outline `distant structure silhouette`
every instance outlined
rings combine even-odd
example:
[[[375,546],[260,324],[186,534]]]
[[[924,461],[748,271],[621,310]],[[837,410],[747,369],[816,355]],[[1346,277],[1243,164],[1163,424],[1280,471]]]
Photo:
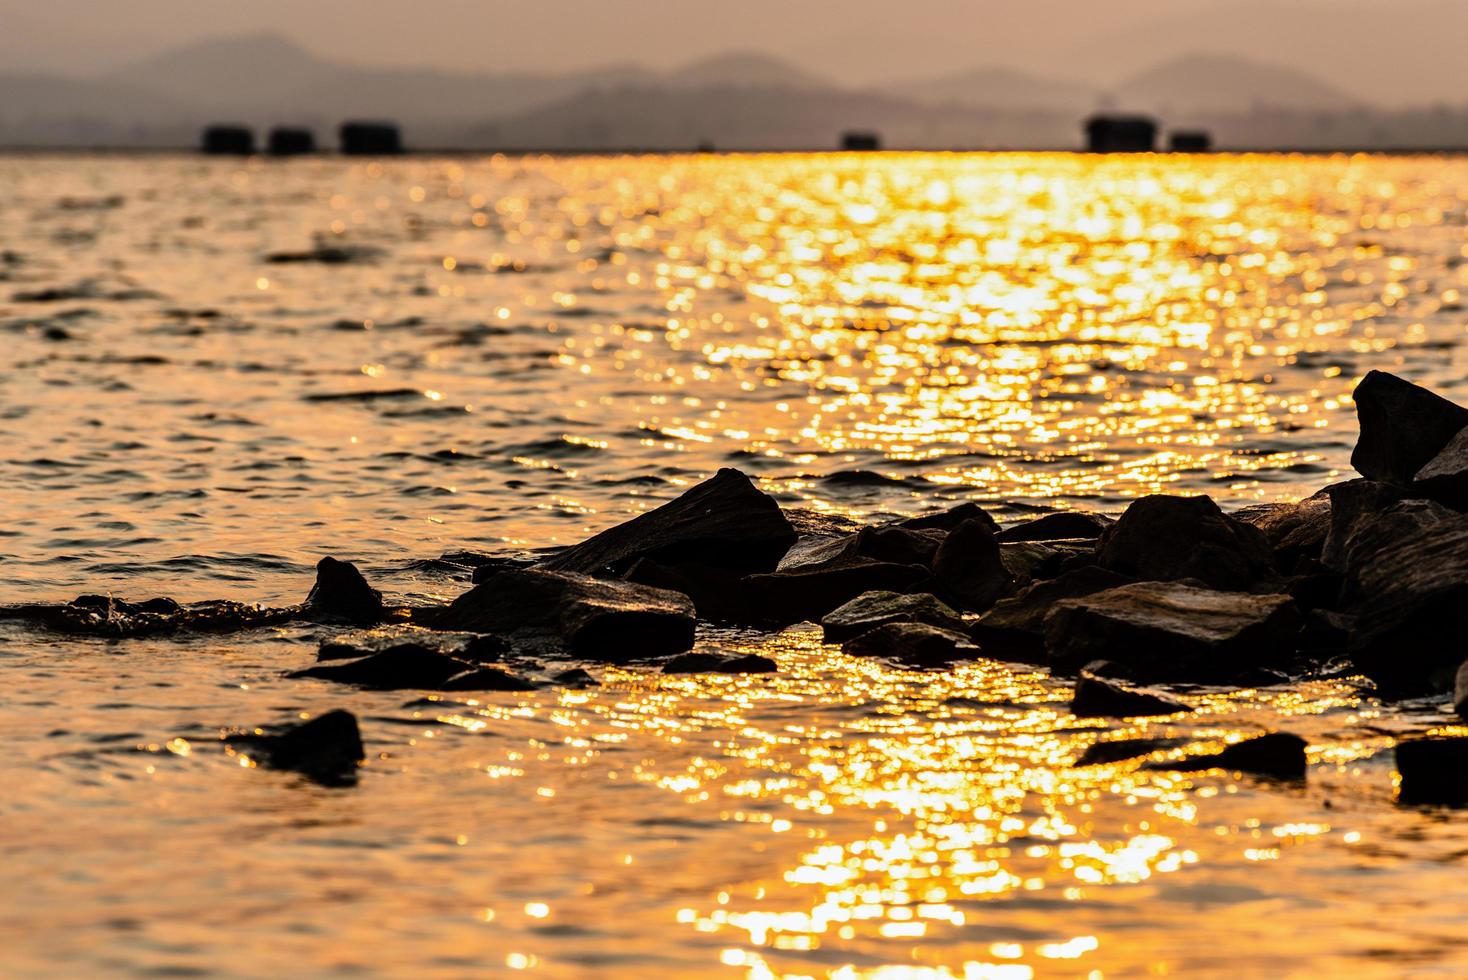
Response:
[[[869,152],[882,150],[882,142],[879,134],[872,131],[848,131],[842,134],[841,143],[842,149],[846,151]]]
[[[1208,132],[1200,130],[1178,130],[1169,134],[1169,149],[1174,152],[1187,153],[1206,153],[1211,151],[1213,147],[1212,135]]]
[[[210,125],[202,132],[201,149],[203,153],[213,155],[237,155],[248,156],[255,152],[254,132],[246,126],[227,124]]]
[[[316,152],[316,143],[314,134],[310,129],[291,127],[275,127],[270,131],[266,150],[272,156],[289,156],[309,154]]]
[[[398,126],[390,122],[349,121],[342,124],[339,131],[340,151],[347,155],[388,155],[403,153],[403,146]]]
[[[1100,153],[1137,153],[1154,152],[1158,127],[1154,120],[1146,116],[1114,114],[1099,114],[1088,119],[1085,125],[1089,151]]]

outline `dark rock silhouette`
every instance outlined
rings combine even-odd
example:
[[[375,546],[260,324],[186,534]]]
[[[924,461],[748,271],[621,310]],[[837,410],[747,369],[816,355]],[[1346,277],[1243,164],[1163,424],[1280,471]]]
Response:
[[[618,662],[681,653],[693,645],[696,621],[694,605],[685,595],[626,582],[604,580],[581,574],[535,568],[502,570],[456,599],[448,608],[422,618],[439,629],[492,633],[529,648]]]
[[[350,121],[342,124],[339,130],[340,152],[345,155],[393,155],[402,153],[404,149],[399,128],[392,122]]]
[[[1290,596],[1218,592],[1186,583],[1142,582],[1056,603],[1046,617],[1044,627],[1047,655],[1054,672],[1071,673],[1093,660],[1109,660],[1127,666],[1145,681],[1231,681],[1247,675],[1253,668],[1286,664],[1295,650],[1295,640],[1301,624],[1299,611]]]
[[[996,521],[978,503],[966,502],[950,509],[901,521],[896,526],[914,530],[930,530],[953,531],[968,520],[976,520],[988,527],[994,533],[998,534],[1000,529]]]
[[[1148,153],[1154,151],[1158,128],[1154,120],[1145,116],[1100,114],[1087,119],[1085,126],[1088,147],[1091,152],[1106,153]]]
[[[1440,805],[1461,806],[1468,803],[1468,738],[1441,736],[1400,740],[1395,747],[1395,757],[1400,779],[1398,790],[1398,802],[1410,805]]]
[[[267,152],[273,156],[290,156],[310,154],[316,152],[316,141],[313,131],[304,128],[292,127],[276,127],[270,131],[267,144]]]
[[[877,657],[898,660],[907,665],[927,667],[941,667],[957,661],[977,657],[981,652],[965,633],[916,622],[896,622],[884,625],[848,640],[842,645],[842,653],[857,657]]]
[[[1178,747],[1187,743],[1187,739],[1177,738],[1132,738],[1099,741],[1089,746],[1072,765],[1076,767],[1109,764],[1135,759],[1155,752]]]
[[[1468,410],[1397,376],[1373,369],[1358,385],[1353,395],[1358,415],[1359,437],[1351,458],[1352,467],[1369,479],[1409,488],[1420,473],[1468,424]]]
[[[1134,500],[1118,521],[1101,536],[1096,561],[1107,569],[1145,580],[1170,581],[1193,578],[1214,588],[1241,591],[1279,587],[1273,552],[1263,531],[1225,515],[1210,498],[1151,495]]]
[[[878,133],[871,131],[849,131],[842,134],[841,141],[841,148],[846,151],[863,152],[873,152],[882,150],[882,140]]]
[[[728,467],[669,503],[607,530],[540,563],[542,569],[597,575],[620,575],[639,559],[646,558],[674,567],[686,563],[750,573],[772,571],[796,539],[796,532],[773,499],[759,490],[745,474]]]
[[[846,556],[841,559],[745,577],[742,582],[742,591],[745,604],[757,621],[775,625],[783,625],[806,620],[815,622],[841,605],[865,593],[876,591],[907,592],[915,591],[930,579],[930,572],[922,566],[879,562],[859,556]]]
[[[201,140],[201,149],[203,153],[211,155],[234,155],[247,156],[255,153],[255,138],[252,130],[245,126],[220,124],[207,127],[203,132]]]
[[[286,676],[293,678],[312,678],[345,683],[376,690],[418,689],[425,690],[447,690],[444,686],[452,677],[477,669],[478,665],[456,659],[417,644],[403,644],[359,660],[343,663],[328,663],[292,672]]]
[[[979,521],[967,521],[949,534],[938,551],[933,563],[933,574],[940,594],[957,608],[980,613],[989,608],[1010,589],[1015,580],[1003,560],[1000,545],[987,525]]]
[[[1416,473],[1412,487],[1412,493],[1439,501],[1458,509],[1468,509],[1468,427],[1464,427],[1445,447]]]
[[[320,784],[330,786],[348,786],[355,783],[357,766],[365,757],[357,720],[349,711],[335,710],[273,734],[226,735],[226,741],[235,751],[268,768],[297,772]]]
[[[924,593],[907,594],[891,592],[874,591],[861,595],[829,613],[821,619],[824,642],[839,643],[883,626],[894,623],[918,623],[958,632],[964,631],[966,626],[959,614],[935,597]]]
[[[1214,144],[1210,132],[1199,130],[1178,130],[1169,134],[1169,148],[1172,152],[1183,153],[1204,153],[1211,152]]]
[[[1017,595],[1000,600],[971,628],[971,633],[991,656],[1028,662],[1043,662],[1045,657],[1043,635],[1044,619],[1054,605],[1063,600],[1081,598],[1132,583],[1133,578],[1092,565],[1087,565],[1050,579],[1033,583]]]
[[[1067,540],[1095,540],[1115,521],[1103,515],[1080,512],[1061,512],[1047,515],[1006,528],[997,532],[996,537],[1000,542],[1017,542]]]
[[[778,665],[770,658],[752,654],[735,657],[726,657],[715,654],[701,652],[680,654],[667,661],[661,671],[666,674],[693,674],[712,673],[735,674],[753,674],[774,673],[778,671]]]
[[[382,620],[386,612],[380,592],[370,586],[354,564],[324,556],[318,563],[316,580],[303,605],[303,612],[314,618],[358,624],[372,624]]]
[[[1083,671],[1077,682],[1071,704],[1072,713],[1078,717],[1112,717],[1119,718],[1161,716],[1189,712],[1193,710],[1190,706],[1157,693],[1141,689],[1133,689]]]
[[[1215,769],[1235,771],[1287,780],[1299,780],[1304,778],[1308,769],[1307,742],[1299,736],[1283,732],[1267,734],[1235,743],[1216,753],[1191,757],[1175,762],[1157,763],[1147,768],[1172,771],[1193,772]]]

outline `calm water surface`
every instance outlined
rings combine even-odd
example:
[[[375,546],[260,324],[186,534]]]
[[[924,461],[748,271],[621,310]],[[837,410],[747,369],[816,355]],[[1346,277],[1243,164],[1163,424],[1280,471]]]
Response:
[[[0,158],[0,414],[0,602],[106,592],[132,598],[298,600],[320,554],[357,559],[373,581],[399,597],[453,596],[466,586],[443,552],[527,553],[568,543],[667,499],[723,465],[746,469],[782,502],[874,521],[979,500],[1007,520],[1045,506],[1115,511],[1145,492],[1209,492],[1226,506],[1302,496],[1344,475],[1356,430],[1349,392],[1368,368],[1389,368],[1467,402],[1468,161],[1454,159],[883,155],[677,158],[236,162],[175,158]],[[807,626],[777,635],[705,630],[704,648],[768,653],[782,664],[777,677],[667,678],[648,669],[597,669],[602,687],[429,704],[279,676],[312,660],[321,627],[121,644],[56,636],[0,626],[0,976],[462,976],[521,971],[551,976],[1042,977],[1158,975],[1455,976],[1467,971],[1468,835],[1458,817],[1393,804],[1392,735],[1444,726],[1440,705],[1378,706],[1344,679],[1249,692],[1183,691],[1201,710],[1181,721],[1122,726],[1071,718],[1066,688],[1041,672],[984,661],[939,674],[846,659]],[[1211,744],[1281,726],[1311,740],[1312,774],[1304,786],[1069,763],[1096,738],[1159,733]],[[268,724],[339,706],[361,716],[370,759],[355,790],[330,790],[241,765],[218,747],[221,726]],[[315,249],[339,262],[268,262]]]

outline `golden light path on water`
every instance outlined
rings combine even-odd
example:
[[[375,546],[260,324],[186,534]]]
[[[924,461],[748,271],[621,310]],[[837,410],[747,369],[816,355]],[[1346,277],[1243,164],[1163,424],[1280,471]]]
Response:
[[[435,556],[464,549],[517,553],[572,542],[666,500],[724,465],[744,468],[783,503],[876,521],[978,499],[1005,521],[1050,506],[1117,511],[1143,492],[1211,493],[1225,506],[1303,496],[1349,474],[1354,382],[1373,366],[1397,371],[1468,403],[1462,291],[1468,288],[1468,161],[1446,158],[880,154],[356,161],[0,160],[6,186],[0,319],[18,367],[4,376],[0,472],[15,519],[4,529],[1,601],[102,593],[298,601],[320,554],[351,556],[393,597],[450,598],[468,586]],[[4,835],[0,858],[0,971],[21,974],[720,976],[866,978],[1460,974],[1466,835],[1454,816],[1395,806],[1390,748],[1396,734],[1445,728],[1440,704],[1378,705],[1344,677],[1252,690],[1178,689],[1195,713],[1134,723],[1075,719],[1068,684],[1037,668],[986,660],[930,673],[845,657],[808,625],[773,634],[704,628],[698,649],[774,656],[778,675],[680,677],[594,664],[600,687],[434,700],[288,679],[329,635],[315,626],[120,644],[56,639],[0,623],[10,701],[0,706]],[[218,731],[341,708],[360,716],[370,758],[354,790],[318,788],[216,749]],[[1309,740],[1312,770],[1303,785],[1147,767],[1279,728]],[[1147,737],[1170,740],[1130,762],[1074,766],[1095,741]],[[308,247],[377,249],[368,259],[266,262],[266,254]],[[48,288],[72,299],[15,299]]]

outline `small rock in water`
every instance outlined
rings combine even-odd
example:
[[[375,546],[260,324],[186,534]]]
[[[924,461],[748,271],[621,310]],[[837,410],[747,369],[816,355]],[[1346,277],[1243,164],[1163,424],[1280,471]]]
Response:
[[[1175,738],[1133,738],[1098,741],[1089,746],[1072,765],[1076,767],[1110,764],[1130,760],[1186,744],[1187,739]]]
[[[598,682],[593,675],[584,669],[579,667],[557,672],[551,679],[553,683],[559,686],[576,689],[600,686]]]
[[[977,612],[986,610],[1007,593],[1013,584],[1013,577],[1004,563],[1000,546],[990,528],[982,522],[970,520],[964,523],[950,533],[939,549],[933,563],[934,579],[941,594],[959,608]]]
[[[317,618],[363,625],[380,622],[386,614],[380,593],[369,585],[354,564],[324,556],[318,563],[316,580],[303,606],[304,612]]]
[[[1192,707],[1154,692],[1128,688],[1102,678],[1082,673],[1077,683],[1071,705],[1072,713],[1078,717],[1110,717],[1119,718],[1161,716],[1193,711]]]
[[[735,657],[727,657],[706,653],[685,653],[671,659],[663,666],[663,674],[699,674],[703,673],[746,674],[773,673],[778,671],[778,665],[770,658],[752,654]]]
[[[1460,806],[1468,803],[1468,737],[1422,737],[1399,741],[1394,750],[1399,777],[1398,798],[1401,803],[1412,805],[1439,805]]]
[[[481,667],[454,675],[446,680],[439,689],[444,691],[461,692],[492,691],[521,692],[535,690],[536,685],[524,679],[495,668]]]
[[[891,623],[920,623],[957,632],[965,631],[966,624],[958,613],[935,597],[924,593],[909,594],[880,591],[866,593],[835,609],[820,620],[826,643],[839,643]]]
[[[966,502],[946,511],[903,520],[896,526],[916,530],[932,529],[946,531],[952,531],[969,521],[977,521],[985,526],[992,532],[998,533],[999,529],[997,522],[978,503]]]
[[[538,568],[595,575],[619,575],[640,558],[651,558],[663,564],[695,563],[749,573],[771,571],[796,539],[795,531],[775,501],[755,487],[749,477],[736,469],[722,469],[713,477],[663,506],[602,532],[541,562]]]
[[[1151,495],[1132,502],[1120,519],[1101,536],[1097,553],[1097,563],[1110,570],[1144,580],[1167,581],[1194,579],[1216,589],[1243,591],[1279,587],[1280,581],[1274,566],[1274,553],[1261,530],[1226,516],[1210,498]]]
[[[293,678],[312,678],[352,684],[366,688],[381,690],[416,689],[427,690],[444,690],[443,686],[450,678],[476,668],[474,664],[452,658],[417,644],[410,643],[400,645],[360,660],[318,666],[292,672],[286,676]]]
[[[1308,767],[1306,751],[1308,743],[1299,736],[1283,732],[1267,734],[1235,743],[1216,753],[1190,757],[1176,762],[1158,763],[1150,767],[1161,770],[1193,772],[1215,769],[1221,769],[1296,781],[1305,778]]]
[[[1083,539],[1092,540],[1099,538],[1106,528],[1115,523],[1113,519],[1103,515],[1081,512],[1058,512],[1015,525],[998,532],[995,537],[1001,542],[1015,542]]]
[[[455,651],[455,655],[461,659],[478,663],[490,663],[497,662],[511,650],[511,645],[501,637],[489,634],[480,634],[471,638]]]
[[[1388,373],[1374,370],[1368,373],[1353,393],[1359,424],[1359,437],[1351,459],[1352,467],[1369,479],[1409,487],[1419,473],[1468,425],[1468,411],[1434,393]]]
[[[620,662],[683,652],[693,645],[696,623],[694,605],[685,595],[625,582],[599,579],[584,574],[533,569],[504,569],[455,600],[449,607],[426,621],[438,629],[497,634],[522,646],[581,657]]]
[[[355,783],[357,766],[365,757],[357,720],[349,711],[335,710],[301,724],[293,726],[277,734],[231,736],[228,741],[243,748],[246,754],[259,764],[270,768],[301,773],[317,783],[330,786],[347,786]]]
[[[1055,604],[1045,619],[1046,648],[1050,664],[1056,673],[1069,673],[1094,660],[1110,660],[1126,665],[1147,680],[1175,681],[1232,680],[1259,666],[1278,666],[1293,654],[1302,616],[1290,596],[1216,592],[1183,583],[1142,582]]]
[[[848,640],[843,644],[842,652],[851,656],[867,658],[888,658],[919,666],[943,666],[959,660],[971,659],[980,655],[980,650],[965,634],[921,623],[902,622],[885,625]]]

